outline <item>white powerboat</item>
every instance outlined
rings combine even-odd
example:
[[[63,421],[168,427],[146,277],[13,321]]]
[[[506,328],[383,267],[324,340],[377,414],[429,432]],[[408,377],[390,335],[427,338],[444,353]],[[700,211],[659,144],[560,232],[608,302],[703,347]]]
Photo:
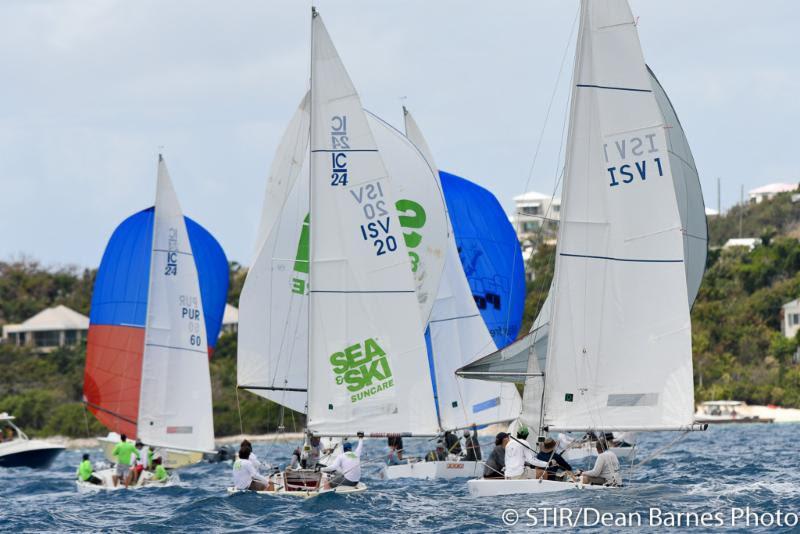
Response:
[[[0,467],[15,467],[48,468],[59,454],[63,451],[65,447],[38,440],[32,440],[12,422],[15,418],[4,411],[0,416],[0,463]]]

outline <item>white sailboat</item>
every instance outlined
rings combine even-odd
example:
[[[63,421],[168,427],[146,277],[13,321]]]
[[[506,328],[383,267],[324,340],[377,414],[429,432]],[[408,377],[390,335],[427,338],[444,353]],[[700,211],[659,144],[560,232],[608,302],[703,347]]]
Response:
[[[104,390],[103,381],[119,385],[119,395],[100,394],[96,403],[87,400],[88,407],[96,413],[119,420],[142,442],[161,451],[166,467],[178,467],[180,462],[197,462],[204,452],[214,452],[214,436],[211,389],[208,361],[208,348],[203,308],[197,271],[185,222],[163,158],[159,155],[157,188],[153,220],[147,298],[146,323],[143,328],[132,325],[126,326],[126,330],[108,330],[89,333],[85,394],[89,394],[88,388]],[[131,396],[138,407],[136,420],[129,420],[118,411],[121,405],[118,398]],[[102,487],[78,481],[78,485],[88,488],[113,489],[112,469],[95,473],[104,483]],[[149,481],[150,473],[144,472],[137,487]],[[124,340],[124,349],[112,349],[117,340]],[[131,390],[130,384],[139,381],[139,390]],[[142,355],[137,366],[135,356],[140,350]]]
[[[429,374],[420,372],[428,367],[423,330],[431,310],[444,263],[447,227],[443,202],[434,172],[410,141],[377,118],[366,113],[318,13],[312,9],[311,90],[293,118],[272,167],[254,264],[242,291],[239,329],[238,386],[307,414],[307,431],[316,436],[345,437],[362,430],[369,438],[391,435],[435,435],[438,429]],[[289,470],[272,479],[275,489],[261,493],[312,496],[325,491],[326,483],[318,474],[311,485],[307,476],[295,487],[290,480],[296,473]],[[364,491],[364,484],[352,488],[338,487],[339,492]],[[308,173],[303,173],[308,145]],[[310,141],[302,132],[310,128]]]
[[[487,382],[466,380],[455,375],[455,370],[473,359],[495,352],[497,348],[479,312],[462,266],[454,236],[450,233],[444,272],[429,324],[434,377],[437,394],[437,410],[440,430],[451,430],[511,421],[519,414],[522,402],[514,384],[494,384]],[[446,461],[423,461],[407,460],[395,465],[386,466],[381,473],[384,478],[391,479],[408,477],[425,479],[471,477],[479,475],[483,472],[482,462],[466,460],[451,454]],[[411,114],[404,109],[407,136],[420,150],[432,167],[436,168],[429,147]]]
[[[689,308],[700,281],[692,287],[688,265],[694,238],[685,243],[686,226],[676,193],[677,163],[676,139],[668,138],[668,126],[643,59],[634,20],[626,0],[583,0],[577,47],[554,280],[549,297],[527,340],[491,356],[461,375],[499,379],[526,377],[521,421],[539,429],[541,437],[550,432],[697,430],[693,422],[693,383]],[[560,491],[593,486],[550,480],[483,480],[468,481],[469,493],[480,496]],[[518,371],[520,355],[528,365],[524,374]]]

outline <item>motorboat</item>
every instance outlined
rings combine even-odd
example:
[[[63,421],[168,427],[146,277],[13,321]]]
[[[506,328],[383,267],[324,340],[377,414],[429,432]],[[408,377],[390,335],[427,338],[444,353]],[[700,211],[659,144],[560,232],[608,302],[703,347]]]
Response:
[[[58,455],[64,450],[63,446],[52,444],[41,440],[31,439],[18,427],[13,423],[14,417],[3,411],[0,415],[0,467],[24,467],[44,469],[50,467]]]

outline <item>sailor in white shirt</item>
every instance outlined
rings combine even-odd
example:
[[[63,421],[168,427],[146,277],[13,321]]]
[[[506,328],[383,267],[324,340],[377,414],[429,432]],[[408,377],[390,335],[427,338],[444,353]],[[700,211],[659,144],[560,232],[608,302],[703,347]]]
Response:
[[[548,463],[537,459],[532,448],[527,441],[528,431],[526,427],[522,426],[517,430],[517,439],[510,438],[505,447],[505,479],[518,479],[535,478],[535,471],[528,466],[540,467],[544,469],[548,467]]]
[[[352,444],[348,442],[343,443],[343,453],[336,458],[330,466],[322,468],[322,472],[335,473],[330,482],[330,487],[334,488],[338,486],[357,486],[360,480],[361,475],[360,458],[363,446],[363,432],[358,432],[358,444],[354,453],[352,450]]]
[[[240,449],[238,457],[233,464],[233,477],[234,487],[239,490],[245,490],[262,491],[271,489],[271,485],[268,479],[259,474],[257,470],[249,458],[251,454],[250,448],[245,447]]]
[[[614,453],[606,449],[604,441],[600,440],[596,443],[596,449],[599,454],[597,458],[594,466],[591,470],[582,472],[582,480],[584,484],[604,485],[621,485],[620,465],[618,459]]]
[[[256,455],[252,450],[252,444],[246,439],[241,442],[240,447],[240,451],[245,448],[251,449],[250,450],[249,460],[255,468],[257,472],[261,470],[262,464],[258,459]]]

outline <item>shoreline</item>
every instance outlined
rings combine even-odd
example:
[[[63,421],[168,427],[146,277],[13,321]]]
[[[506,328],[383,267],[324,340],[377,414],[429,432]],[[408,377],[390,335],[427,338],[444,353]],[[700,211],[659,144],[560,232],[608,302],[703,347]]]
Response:
[[[283,442],[299,440],[303,440],[304,434],[297,432],[285,432],[283,433],[251,434],[240,434],[215,438],[215,445],[220,446],[237,444],[246,439],[254,443],[259,443],[271,441],[278,441]],[[104,436],[94,438],[71,438],[63,436],[50,436],[30,438],[61,445],[70,450],[100,448],[102,443],[97,439]]]

